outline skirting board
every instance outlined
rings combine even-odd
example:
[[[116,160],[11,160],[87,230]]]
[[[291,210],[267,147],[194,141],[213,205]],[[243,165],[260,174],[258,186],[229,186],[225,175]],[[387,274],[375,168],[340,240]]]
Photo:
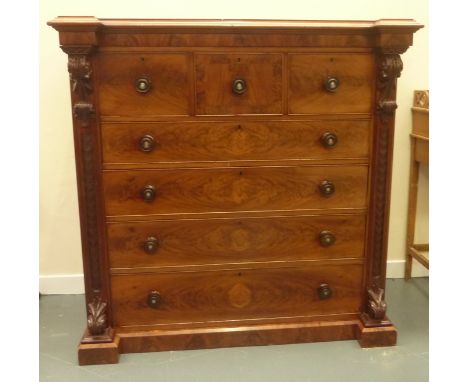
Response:
[[[67,275],[50,275],[40,276],[39,281],[39,289],[40,293],[45,295],[60,294],[84,294],[84,287],[83,274],[69,274]],[[405,260],[391,260],[387,262],[387,278],[403,278],[404,276]],[[413,277],[427,277],[429,274],[428,270],[415,261],[413,263]]]

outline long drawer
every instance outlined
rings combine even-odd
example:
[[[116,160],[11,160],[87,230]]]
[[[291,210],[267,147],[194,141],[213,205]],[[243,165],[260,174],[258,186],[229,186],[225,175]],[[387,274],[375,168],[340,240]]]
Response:
[[[143,123],[105,123],[101,124],[104,163],[145,163],[211,161],[304,159],[319,159],[323,160],[348,158],[365,160],[368,156],[370,120],[312,120],[310,121],[232,121],[211,122]]]
[[[113,298],[112,305],[115,326],[120,326],[173,324],[252,319],[296,317],[351,313],[358,312],[361,302],[362,265],[326,265],[295,268],[233,270],[194,272],[127,275],[115,275],[110,279]]]
[[[229,219],[191,219],[142,222],[108,223],[107,227],[108,237],[108,249],[111,268],[154,267],[215,264],[239,264],[253,262],[268,262],[273,261],[282,262],[298,260],[317,260],[347,258],[360,258],[364,254],[365,215],[341,215],[339,216],[305,216]]]
[[[258,167],[248,168],[177,169],[118,171],[103,171],[103,191],[106,198],[105,203],[107,216],[189,213],[226,212],[272,210],[325,209],[336,208],[364,208],[366,204],[367,182],[367,166],[349,166]]]

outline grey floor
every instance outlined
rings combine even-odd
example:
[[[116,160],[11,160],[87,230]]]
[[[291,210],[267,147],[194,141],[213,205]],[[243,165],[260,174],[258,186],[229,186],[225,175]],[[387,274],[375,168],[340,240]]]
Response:
[[[427,278],[416,278],[408,282],[401,280],[388,280],[387,288],[388,314],[398,329],[398,345],[394,347],[367,349],[361,349],[356,341],[347,341],[320,343],[202,350],[128,354],[121,355],[120,363],[115,365],[77,366],[77,345],[84,329],[85,312],[83,295],[42,296],[40,303],[40,381],[56,381],[65,382],[84,381],[142,382],[163,381],[206,382],[243,381],[279,381],[284,382],[311,381],[410,382],[428,381],[428,324],[429,284]]]

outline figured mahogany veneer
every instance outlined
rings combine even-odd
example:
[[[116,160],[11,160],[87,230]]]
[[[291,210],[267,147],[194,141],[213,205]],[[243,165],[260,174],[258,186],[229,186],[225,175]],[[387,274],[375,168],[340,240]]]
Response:
[[[224,212],[270,210],[309,210],[339,208],[364,208],[366,204],[367,182],[367,166],[312,166],[308,167],[274,167],[195,169],[169,169],[137,171],[105,171],[103,175],[103,191],[106,196],[106,212],[107,216],[128,215]],[[335,190],[331,196],[323,196],[320,191],[320,184],[327,180],[334,184]],[[148,202],[143,199],[141,192],[147,185],[154,186],[155,192],[154,200]]]
[[[98,54],[98,74],[100,78],[100,85],[98,90],[100,107],[102,115],[123,116],[130,116],[137,115],[141,116],[168,115],[188,115],[190,110],[190,94],[189,71],[190,55],[181,53],[169,54],[115,53],[117,54]],[[150,88],[147,93],[140,93],[136,91],[136,81],[141,78],[150,80]]]
[[[397,81],[403,66],[400,56],[412,43],[412,34],[422,27],[413,20],[344,21],[235,20],[118,20],[89,17],[60,17],[48,23],[59,31],[61,48],[68,54],[88,324],[77,353],[81,365],[118,362],[119,353],[357,339],[363,347],[395,345],[396,330],[386,315],[385,286],[386,256]]]
[[[375,62],[372,54],[292,54],[288,55],[289,65],[289,114],[309,114],[348,113],[370,113],[373,105],[373,92],[375,77]],[[339,81],[336,91],[327,91],[324,84],[328,78],[335,78]]]
[[[222,121],[200,122],[196,121],[169,123],[162,122],[152,123],[143,122],[137,123],[103,123],[101,127],[102,131],[103,159],[104,164],[125,164],[134,163],[138,165],[152,163],[158,164],[168,162],[172,163],[191,162],[222,162],[238,160],[251,161],[282,160],[315,160],[348,159],[367,161],[369,156],[369,144],[370,120],[351,120],[261,121],[241,120],[243,121]],[[140,142],[145,135],[154,139],[154,147],[149,151],[141,151]],[[325,146],[322,137],[328,133],[336,134],[337,143],[331,147]]]
[[[333,266],[314,266],[297,268],[220,270],[215,271],[172,273],[161,273],[134,275],[113,275],[111,282],[112,286],[114,322],[117,327],[141,325],[164,326],[171,324],[181,324],[188,325],[203,322],[242,320],[258,320],[275,318],[279,321],[284,318],[351,313],[358,313],[361,302],[362,265],[346,265],[341,267]],[[160,302],[155,309],[148,308],[147,301],[148,293],[154,290],[162,296]],[[331,286],[331,297],[321,300],[318,295],[317,289],[322,282]]]
[[[282,65],[283,56],[279,54],[195,54],[196,98],[196,114],[216,115],[221,114],[282,114],[282,76],[283,72]],[[233,82],[238,78],[245,82],[245,91],[239,94],[232,91]]]
[[[165,220],[142,222],[108,223],[108,247],[111,268],[166,267],[172,267],[193,265],[232,264],[243,264],[274,261],[284,263],[295,260],[320,260],[350,258],[362,258],[364,254],[365,215],[348,215],[326,216],[304,216],[232,219],[199,219]],[[157,239],[157,248],[153,254],[145,252],[144,244],[151,236]],[[334,242],[329,245],[322,245],[319,235],[325,231],[330,232],[334,237]]]

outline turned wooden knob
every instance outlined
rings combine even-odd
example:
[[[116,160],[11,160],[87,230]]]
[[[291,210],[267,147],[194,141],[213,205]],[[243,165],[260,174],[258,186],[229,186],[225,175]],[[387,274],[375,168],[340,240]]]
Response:
[[[338,139],[336,135],[333,133],[327,132],[323,134],[321,138],[322,145],[327,148],[333,148],[337,143]]]
[[[246,91],[247,87],[246,81],[242,79],[234,79],[232,83],[232,90],[234,93],[239,95],[242,94]]]
[[[154,290],[148,294],[147,301],[147,303],[150,308],[154,309],[158,308],[159,305],[161,301],[161,296],[159,292]]]
[[[142,152],[149,152],[153,151],[155,145],[155,141],[153,137],[150,135],[146,135],[142,137],[141,136],[139,143],[139,147]]]
[[[140,93],[146,93],[150,91],[151,87],[151,81],[149,78],[145,77],[141,77],[136,80],[135,85],[136,91]]]
[[[155,237],[148,237],[143,244],[143,248],[146,253],[148,254],[152,254],[156,253],[156,252],[159,247],[159,242],[157,238]]]
[[[319,237],[320,243],[323,247],[327,247],[332,245],[334,244],[336,239],[334,235],[331,231],[321,231]]]
[[[332,295],[332,291],[330,287],[327,283],[323,283],[318,286],[317,291],[319,299],[324,300],[330,298]]]
[[[330,92],[335,92],[339,86],[339,81],[337,78],[333,77],[328,77],[330,78],[327,78],[324,85],[326,90]]]
[[[320,194],[321,192],[322,196],[327,197],[331,196],[335,191],[335,187],[333,183],[331,181],[325,180],[321,182],[319,186]]]
[[[156,190],[154,186],[152,185],[146,185],[141,191],[141,196],[145,202],[152,202],[154,199],[156,195]]]

